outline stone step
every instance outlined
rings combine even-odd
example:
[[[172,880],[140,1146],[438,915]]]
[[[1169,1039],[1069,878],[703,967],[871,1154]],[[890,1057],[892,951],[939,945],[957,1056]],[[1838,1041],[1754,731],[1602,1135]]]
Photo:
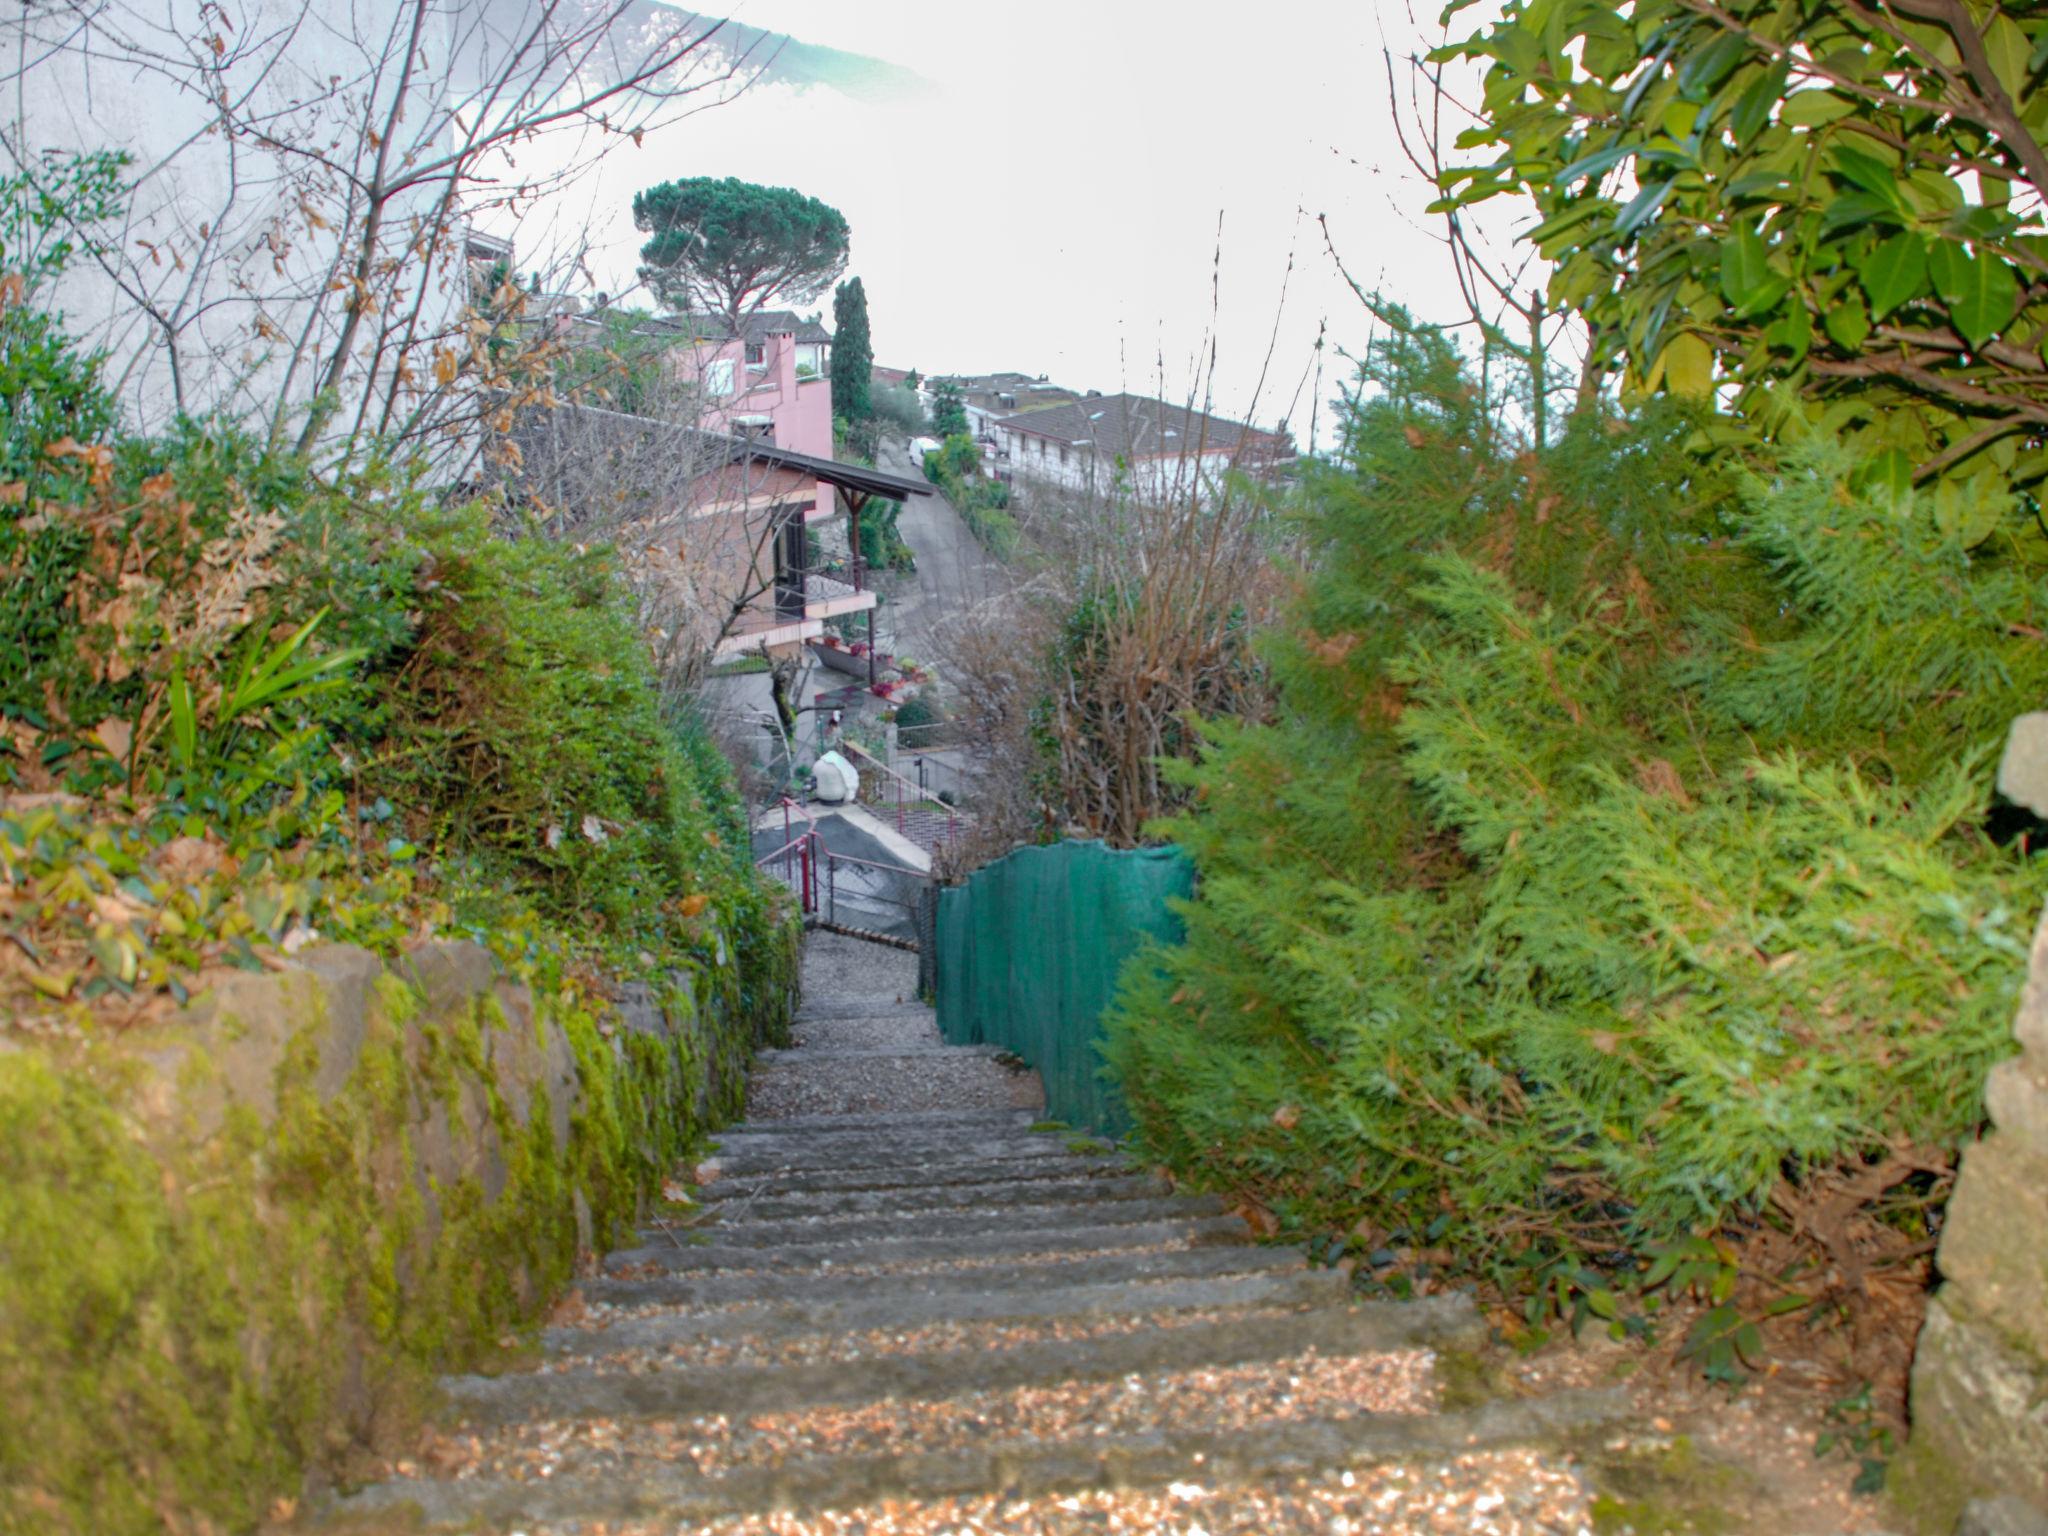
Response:
[[[1228,1208],[1217,1198],[1149,1194],[1120,1198],[1107,1195],[1070,1202],[1033,1201],[1027,1196],[1014,1202],[831,1215],[800,1214],[779,1218],[760,1218],[750,1211],[737,1218],[686,1226],[671,1224],[641,1232],[642,1246],[618,1252],[619,1261],[629,1265],[676,1244],[765,1249],[979,1236],[1031,1232],[1070,1235],[1111,1227],[1223,1216]]]
[[[829,1301],[817,1300],[812,1286],[799,1297],[698,1311],[683,1308],[543,1331],[542,1351],[553,1358],[600,1354],[617,1349],[660,1350],[700,1339],[775,1341],[833,1334],[912,1329],[940,1324],[1008,1323],[1137,1315],[1156,1317],[1177,1313],[1342,1305],[1350,1298],[1351,1277],[1338,1270],[1293,1269],[1055,1284],[989,1286],[985,1277],[974,1289],[945,1291],[907,1290],[900,1285]]]
[[[992,1059],[1013,1055],[1002,1047],[990,1045],[959,1046],[936,1043],[886,1046],[807,1046],[784,1049],[761,1049],[754,1054],[756,1071],[802,1071],[821,1063],[844,1061],[914,1060],[941,1057],[949,1060]]]
[[[1078,1156],[1061,1151],[1061,1155],[1032,1155],[1010,1158],[951,1160],[921,1164],[892,1163],[838,1170],[798,1169],[721,1175],[695,1191],[695,1198],[706,1205],[769,1198],[872,1192],[940,1190],[949,1187],[1123,1179],[1138,1176],[1129,1163],[1115,1156]]]
[[[1036,1076],[1019,1062],[983,1051],[936,1047],[909,1054],[894,1051],[797,1065],[786,1061],[764,1065],[749,1077],[748,1114],[755,1121],[781,1121],[798,1116],[869,1114],[893,1105],[947,1103],[979,1105],[992,1110],[1043,1102]]]
[[[852,1267],[925,1266],[1048,1251],[1101,1252],[1163,1244],[1249,1243],[1248,1229],[1238,1217],[1194,1217],[1096,1225],[1076,1230],[1067,1226],[947,1235],[756,1246],[720,1241],[650,1246],[614,1253],[606,1259],[606,1273],[615,1274],[641,1268],[672,1272],[724,1270],[811,1270]]]
[[[377,1531],[375,1521],[403,1513],[424,1530],[515,1529],[538,1523],[643,1520],[682,1524],[737,1512],[861,1508],[886,1501],[922,1501],[999,1494],[1009,1500],[1103,1488],[1157,1488],[1198,1478],[1202,1489],[1267,1487],[1303,1476],[1398,1462],[1417,1466],[1416,1486],[1429,1487],[1434,1463],[1449,1462],[1508,1447],[1565,1448],[1630,1415],[1626,1392],[1610,1389],[1504,1401],[1455,1412],[1284,1421],[1222,1431],[1154,1433],[984,1445],[907,1455],[814,1458],[705,1476],[678,1459],[636,1462],[631,1471],[521,1481],[479,1478],[453,1481],[399,1479],[373,1486],[344,1501],[336,1512],[339,1530]],[[1080,1519],[1064,1530],[1115,1529],[1098,1520]]]
[[[957,1162],[1070,1157],[1075,1155],[1061,1139],[1019,1131],[980,1139],[956,1137],[918,1141],[882,1135],[808,1139],[792,1137],[775,1143],[762,1136],[731,1150],[722,1149],[710,1156],[720,1176],[812,1170],[841,1171],[930,1167]]]
[[[765,1187],[736,1195],[714,1185],[704,1193],[719,1195],[701,1202],[702,1212],[726,1231],[739,1222],[864,1216],[884,1220],[921,1211],[1065,1204],[1167,1197],[1173,1192],[1170,1182],[1159,1175],[1107,1169],[1099,1176],[1085,1169],[1067,1176],[1026,1179],[999,1175],[989,1178],[867,1188],[794,1189],[777,1192]],[[693,1230],[707,1230],[701,1222]]]
[[[764,1135],[786,1140],[800,1133],[828,1138],[862,1133],[924,1135],[961,1127],[971,1133],[1010,1131],[1022,1133],[1038,1120],[1030,1111],[1007,1109],[979,1109],[847,1114],[780,1118],[771,1122],[742,1122],[718,1133],[715,1139],[722,1144]]]
[[[932,1298],[972,1296],[990,1291],[993,1285],[1033,1284],[1050,1299],[1078,1287],[1129,1286],[1212,1277],[1306,1272],[1306,1261],[1298,1250],[1229,1243],[1132,1252],[1106,1251],[999,1255],[991,1264],[949,1268],[893,1269],[865,1275],[813,1270],[761,1273],[696,1273],[665,1271],[646,1276],[593,1278],[578,1286],[586,1302],[605,1307],[709,1308],[800,1299],[821,1306],[879,1297]]]
[[[464,1426],[479,1427],[540,1420],[668,1418],[723,1414],[736,1418],[830,1405],[951,1399],[962,1395],[1289,1359],[1309,1353],[1351,1357],[1473,1339],[1481,1328],[1476,1311],[1464,1297],[1447,1296],[1409,1303],[1367,1303],[1254,1319],[1123,1333],[1085,1340],[1030,1343],[1013,1349],[960,1353],[876,1355],[855,1371],[836,1363],[704,1370],[602,1371],[572,1368],[444,1379],[447,1398]]]
[[[936,1010],[928,1005],[917,1003],[888,1004],[857,1000],[848,1002],[806,1002],[797,1009],[792,1018],[793,1023],[850,1019],[863,1020],[878,1020],[902,1018],[936,1019]]]

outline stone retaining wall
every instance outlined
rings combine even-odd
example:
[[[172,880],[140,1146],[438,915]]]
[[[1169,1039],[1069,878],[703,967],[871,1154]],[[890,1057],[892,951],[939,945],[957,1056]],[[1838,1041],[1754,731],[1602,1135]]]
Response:
[[[1936,1256],[1943,1283],[1933,1299],[1915,1356],[1912,1385],[1915,1450],[1955,1477],[1963,1494],[2014,1494],[2048,1510],[2048,913],[2033,941],[2029,975],[2015,1025],[2021,1053],[1994,1068],[1985,1091],[1992,1130],[1965,1153]]]
[[[510,982],[480,945],[430,942],[391,962],[346,946],[309,950],[281,973],[229,976],[198,1006],[163,1028],[71,1040],[0,1040],[0,1383],[0,1528],[64,1533],[253,1528],[315,1480],[346,1473],[416,1416],[432,1374],[476,1360],[537,1319],[586,1255],[629,1226],[662,1177],[703,1133],[740,1110],[751,1049],[783,1040],[797,976],[794,926],[768,977],[740,977],[721,942],[718,966],[602,1010]]]

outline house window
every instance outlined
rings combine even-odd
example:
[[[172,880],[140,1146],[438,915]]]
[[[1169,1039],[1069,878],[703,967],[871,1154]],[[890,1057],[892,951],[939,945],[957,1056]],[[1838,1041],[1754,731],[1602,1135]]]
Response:
[[[730,396],[734,390],[735,364],[730,358],[714,360],[707,365],[704,376],[706,390],[713,397]]]
[[[745,360],[750,365],[761,365],[765,363],[765,343],[749,342],[745,350]]]
[[[1066,444],[1060,444],[1058,450],[1060,463],[1063,465],[1067,463],[1069,458],[1068,447]]]

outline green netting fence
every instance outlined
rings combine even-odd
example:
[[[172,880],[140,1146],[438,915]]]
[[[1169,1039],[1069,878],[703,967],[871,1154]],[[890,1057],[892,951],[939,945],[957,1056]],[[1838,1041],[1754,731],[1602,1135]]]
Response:
[[[1193,891],[1193,865],[1177,847],[1114,851],[1099,841],[1075,842],[1020,849],[975,872],[965,884],[940,890],[936,926],[938,1020],[944,1039],[955,1044],[994,1044],[1011,1051],[1039,1070],[1045,1084],[1048,1116],[1105,1136],[1121,1136],[1130,1124],[1119,1094],[1099,1076],[1099,1024],[1123,964],[1149,936],[1173,944],[1182,938],[1182,925],[1167,903]]]

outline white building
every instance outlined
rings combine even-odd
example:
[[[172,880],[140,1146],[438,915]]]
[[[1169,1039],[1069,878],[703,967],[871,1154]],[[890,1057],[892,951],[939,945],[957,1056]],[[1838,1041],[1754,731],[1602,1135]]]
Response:
[[[507,243],[478,241],[478,224],[505,232],[642,125],[674,110],[697,63],[711,74],[714,23],[631,0],[603,0],[566,10],[545,0],[371,0],[310,9],[302,0],[221,0],[163,6],[24,0],[0,14],[0,71],[9,86],[0,116],[0,175],[51,185],[71,157],[109,150],[123,156],[118,215],[67,236],[90,244],[33,303],[62,312],[73,336],[107,358],[105,374],[131,427],[154,431],[176,414],[221,415],[294,436],[311,417],[323,438],[410,432],[442,442],[441,419],[476,415],[469,385],[503,391],[464,311],[515,309],[527,290],[499,260]],[[574,270],[577,250],[520,250],[519,278],[546,281]]]
[[[1141,494],[1160,495],[1211,484],[1229,469],[1255,471],[1294,459],[1294,448],[1285,434],[1269,432],[1148,397],[1091,395],[1075,402],[996,418],[989,423],[996,472],[1072,490],[1110,492],[1121,485]]]

